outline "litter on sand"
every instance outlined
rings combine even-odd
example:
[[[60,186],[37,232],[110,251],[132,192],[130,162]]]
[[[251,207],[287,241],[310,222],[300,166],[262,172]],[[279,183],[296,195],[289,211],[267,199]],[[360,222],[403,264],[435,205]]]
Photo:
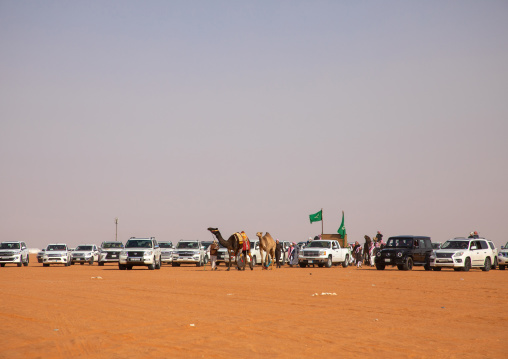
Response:
[[[96,277],[91,277],[91,279],[104,279],[102,277],[98,276]]]
[[[190,324],[190,327],[195,327],[195,324]]]
[[[324,292],[320,294],[319,293],[315,293],[311,295],[313,296],[317,296],[321,295],[323,296],[328,295],[332,295],[336,296],[338,294],[334,293]]]

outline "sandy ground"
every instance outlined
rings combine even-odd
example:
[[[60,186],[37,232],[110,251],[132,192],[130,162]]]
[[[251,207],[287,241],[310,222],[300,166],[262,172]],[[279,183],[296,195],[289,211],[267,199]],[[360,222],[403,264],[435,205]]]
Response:
[[[379,271],[369,268],[284,268],[266,272],[257,267],[253,270],[227,272],[223,266],[213,272],[207,267],[184,266],[177,268],[165,266],[160,270],[150,271],[141,267],[130,271],[118,271],[116,264],[102,267],[85,265],[41,267],[32,255],[30,265],[20,268],[8,265],[0,270],[0,316],[3,324],[0,330],[0,358],[144,358],[157,356],[163,358],[301,358],[305,357],[394,358],[508,358],[506,299],[508,295],[508,271],[428,272],[419,267],[409,272],[390,269]],[[325,292],[338,294],[313,296]]]

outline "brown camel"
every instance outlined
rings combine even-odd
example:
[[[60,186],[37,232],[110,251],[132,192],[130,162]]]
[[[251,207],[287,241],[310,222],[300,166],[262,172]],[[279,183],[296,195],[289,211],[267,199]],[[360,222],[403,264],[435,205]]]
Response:
[[[275,259],[275,251],[276,243],[268,232],[263,236],[261,231],[255,234],[258,236],[259,240],[260,253],[262,258],[263,264],[263,269],[268,269],[268,255],[272,256],[271,257],[271,268],[273,271],[273,266]],[[263,261],[263,252],[265,252],[265,256]]]
[[[228,271],[230,270],[231,262],[231,258],[237,258],[239,254],[242,254],[242,246],[239,241],[236,235],[234,234],[229,237],[227,241],[224,239],[218,229],[219,228],[207,228],[211,233],[215,235],[221,245],[227,248],[229,257],[228,266]],[[251,257],[250,269],[253,270],[252,258]],[[244,258],[244,265],[243,269],[245,269],[246,258]],[[240,269],[239,264],[237,259],[237,268]],[[249,255],[250,257],[250,250]]]

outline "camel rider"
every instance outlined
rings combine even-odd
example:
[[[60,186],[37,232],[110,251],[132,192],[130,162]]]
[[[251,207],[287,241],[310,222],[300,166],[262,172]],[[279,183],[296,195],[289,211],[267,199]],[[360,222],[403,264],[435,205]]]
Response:
[[[242,251],[245,262],[247,259],[247,255],[249,256],[251,263],[251,270],[252,268],[252,261],[253,259],[251,253],[251,244],[249,239],[245,233],[244,231],[240,232],[240,233],[243,240],[242,247]],[[247,264],[246,261],[245,264]]]

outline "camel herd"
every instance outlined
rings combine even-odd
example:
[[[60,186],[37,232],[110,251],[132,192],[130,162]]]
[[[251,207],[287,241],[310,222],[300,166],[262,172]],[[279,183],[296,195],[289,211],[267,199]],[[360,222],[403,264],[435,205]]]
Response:
[[[259,239],[259,244],[261,256],[263,258],[263,269],[267,269],[269,265],[268,262],[268,258],[269,256],[273,259],[275,258],[275,252],[276,242],[272,237],[267,231],[264,236],[261,232],[255,233]],[[217,239],[221,245],[227,248],[228,252],[230,256],[235,258],[240,255],[242,251],[242,247],[236,234],[231,235],[227,241],[223,238],[218,228],[207,228]],[[272,260],[271,263],[271,269],[273,269],[274,260]],[[250,265],[251,271],[253,268],[252,261],[251,259]],[[231,262],[230,260],[228,266],[228,271],[230,270]]]

